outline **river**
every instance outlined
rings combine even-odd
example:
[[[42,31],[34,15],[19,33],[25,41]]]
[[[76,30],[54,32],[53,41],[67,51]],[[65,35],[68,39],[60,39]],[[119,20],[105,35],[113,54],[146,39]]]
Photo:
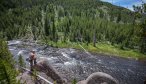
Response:
[[[34,50],[36,51],[37,57],[38,60],[46,58],[52,66],[65,78],[69,81],[72,81],[75,77],[78,81],[86,79],[89,75],[95,72],[103,72],[109,74],[115,78],[121,83],[119,84],[144,84],[144,82],[146,79],[146,64],[133,59],[128,59],[111,56],[109,56],[98,54],[92,54],[94,53],[89,54],[83,51],[70,48],[55,48],[43,45],[38,44],[35,42],[24,41],[18,40],[13,40],[8,42],[9,49],[13,55],[16,61],[17,59],[18,61],[18,55],[22,54],[21,55],[23,56],[24,60],[29,56],[29,51],[33,49]],[[27,63],[26,61],[27,66],[29,65],[28,61]]]

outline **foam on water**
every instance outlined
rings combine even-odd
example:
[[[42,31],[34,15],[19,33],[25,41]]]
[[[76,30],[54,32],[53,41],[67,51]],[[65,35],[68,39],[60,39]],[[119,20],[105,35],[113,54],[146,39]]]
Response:
[[[102,61],[101,60],[98,60],[97,64],[98,63],[102,64]]]
[[[38,57],[41,59],[46,59],[51,63],[53,63],[59,58],[55,57]]]
[[[64,65],[68,66],[69,65],[77,65],[77,60],[73,59],[72,61],[64,62]]]
[[[11,51],[16,49],[9,49]]]
[[[18,55],[22,55],[23,54],[25,50],[21,50],[16,54]]]
[[[70,52],[73,53],[76,51],[74,49],[70,49]]]
[[[64,52],[62,52],[62,55],[67,58],[70,59],[70,57]]]
[[[69,66],[67,65],[72,65],[72,63],[70,62],[65,62],[64,65]]]
[[[15,44],[17,44],[21,43],[21,41],[16,41]]]
[[[13,45],[20,44],[22,42],[20,41],[8,41],[8,45]]]
[[[54,60],[59,58],[56,57],[51,57],[46,59],[50,60]]]

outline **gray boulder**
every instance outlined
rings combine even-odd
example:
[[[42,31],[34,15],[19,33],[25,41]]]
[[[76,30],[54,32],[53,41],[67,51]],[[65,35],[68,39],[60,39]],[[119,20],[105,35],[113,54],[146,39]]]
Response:
[[[87,79],[79,82],[76,84],[119,84],[119,83],[116,79],[109,75],[105,73],[101,72],[97,72],[92,74],[87,78]]]
[[[38,71],[40,71],[46,73],[46,75],[50,77],[55,81],[58,83],[56,84],[65,84],[66,82],[66,80],[62,78],[61,74],[58,73],[58,71],[56,71],[56,69],[49,64],[48,60],[44,60],[46,59],[42,60],[35,65],[34,68]]]

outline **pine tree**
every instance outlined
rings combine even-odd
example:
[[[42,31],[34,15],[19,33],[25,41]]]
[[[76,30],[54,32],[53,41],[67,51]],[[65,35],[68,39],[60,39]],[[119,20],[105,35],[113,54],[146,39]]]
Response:
[[[18,59],[18,62],[20,71],[21,71],[21,67],[25,67],[25,63],[23,58],[21,54]]]
[[[14,66],[14,62],[12,58],[12,56],[8,50],[8,48],[6,42],[2,40],[0,40],[0,49],[1,47],[0,52],[0,75],[1,73],[0,78],[0,84],[17,84],[16,79],[16,72]]]
[[[75,79],[73,79],[72,84],[77,84],[77,80]]]
[[[141,34],[140,39],[141,37],[141,44],[140,42],[141,46],[140,44],[140,50],[142,53],[146,53],[146,19],[144,16],[143,19],[141,21],[142,24],[140,25],[141,29]],[[146,5],[144,2],[142,7],[140,6],[135,7],[137,6],[133,6],[134,8],[135,14],[135,18],[141,18],[141,14],[142,16],[146,15],[146,11],[145,7],[146,9]]]
[[[144,23],[143,21],[143,24],[141,24],[142,31],[141,36],[141,51],[142,53],[146,53],[146,19]]]
[[[117,18],[117,22],[118,24],[121,20],[121,13],[119,13]]]

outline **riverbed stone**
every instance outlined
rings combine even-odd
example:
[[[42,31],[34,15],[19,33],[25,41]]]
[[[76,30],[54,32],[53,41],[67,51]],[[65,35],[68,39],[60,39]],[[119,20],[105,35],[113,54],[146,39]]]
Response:
[[[98,72],[91,74],[87,79],[79,82],[76,84],[119,84],[119,82],[114,78],[108,74],[101,72]]]
[[[57,70],[49,64],[48,60],[44,59],[43,59],[37,63],[34,67],[36,70],[41,71],[45,73],[46,73],[46,75],[50,77],[55,81],[58,83],[56,84],[66,84],[67,81],[66,80],[62,78],[61,74],[59,74]]]

